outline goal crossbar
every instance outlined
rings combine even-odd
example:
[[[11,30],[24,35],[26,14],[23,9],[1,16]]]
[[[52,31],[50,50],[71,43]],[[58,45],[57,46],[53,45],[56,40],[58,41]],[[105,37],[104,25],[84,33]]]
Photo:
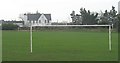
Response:
[[[32,27],[38,26],[41,27],[109,27],[109,37],[108,35],[109,39],[109,50],[110,52],[112,48],[112,44],[111,41],[112,43],[111,36],[111,29],[112,25],[31,25],[30,28],[30,50],[32,54],[33,49],[32,51],[33,48],[32,43],[33,45],[32,38],[33,40],[32,33]]]
[[[110,25],[32,25],[32,27],[38,26],[43,27],[74,27],[78,26],[83,27],[90,27],[88,26],[93,27],[97,26],[95,27],[104,26],[112,26]]]

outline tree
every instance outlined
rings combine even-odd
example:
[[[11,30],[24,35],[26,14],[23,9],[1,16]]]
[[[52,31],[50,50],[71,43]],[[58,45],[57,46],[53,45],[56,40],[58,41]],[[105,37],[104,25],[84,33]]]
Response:
[[[116,11],[114,6],[112,6],[112,9],[108,12],[106,9],[105,12],[102,14],[104,15],[100,17],[101,22],[98,24],[114,24],[114,27],[116,25],[118,20],[117,15],[117,11]]]
[[[109,24],[109,13],[106,9],[102,16],[100,16],[100,18],[99,22],[100,20],[99,24],[105,24],[103,25],[108,24]]]
[[[82,19],[82,24],[93,25],[93,24],[97,24],[98,18],[97,20],[98,13],[91,13],[89,9],[88,12],[85,8],[81,8],[80,11],[80,12]]]
[[[80,15],[79,14],[75,14],[75,11],[71,11],[73,12],[70,14],[72,19],[72,23],[75,24],[82,24],[82,23],[81,20],[82,22]]]
[[[120,26],[120,14],[117,15],[118,21],[118,32],[120,32],[120,28],[119,30]]]
[[[118,14],[118,19],[120,22],[120,14]]]

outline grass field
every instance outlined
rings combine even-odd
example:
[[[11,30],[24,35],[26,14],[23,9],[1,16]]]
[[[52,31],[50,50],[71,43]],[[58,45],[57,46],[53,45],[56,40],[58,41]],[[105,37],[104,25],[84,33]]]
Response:
[[[3,31],[3,37],[2,35],[3,43],[3,61],[117,61],[118,57],[118,34],[114,32],[113,34],[112,32],[112,49],[111,53],[108,49],[108,32],[66,32],[68,31],[64,32],[56,31],[58,32],[52,31],[53,32],[47,31],[37,32],[33,32],[33,53],[30,53],[30,37],[29,32],[23,31]]]

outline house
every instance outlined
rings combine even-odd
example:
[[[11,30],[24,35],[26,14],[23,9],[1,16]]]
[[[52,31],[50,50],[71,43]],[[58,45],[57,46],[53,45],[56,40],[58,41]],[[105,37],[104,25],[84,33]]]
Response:
[[[29,25],[36,26],[47,25],[51,25],[51,14],[45,14],[43,13],[41,14],[37,12],[35,13],[31,14],[33,13],[21,14],[20,17],[24,22],[24,26],[31,26]]]

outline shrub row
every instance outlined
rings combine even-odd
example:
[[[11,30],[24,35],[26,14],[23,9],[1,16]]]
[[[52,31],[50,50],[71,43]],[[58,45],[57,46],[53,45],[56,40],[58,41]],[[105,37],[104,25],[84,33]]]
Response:
[[[2,30],[17,30],[19,26],[14,24],[2,24]]]
[[[33,27],[32,30],[35,31],[108,31],[108,27]],[[30,28],[31,27],[22,27],[18,29],[21,30],[28,30],[29,32]]]

